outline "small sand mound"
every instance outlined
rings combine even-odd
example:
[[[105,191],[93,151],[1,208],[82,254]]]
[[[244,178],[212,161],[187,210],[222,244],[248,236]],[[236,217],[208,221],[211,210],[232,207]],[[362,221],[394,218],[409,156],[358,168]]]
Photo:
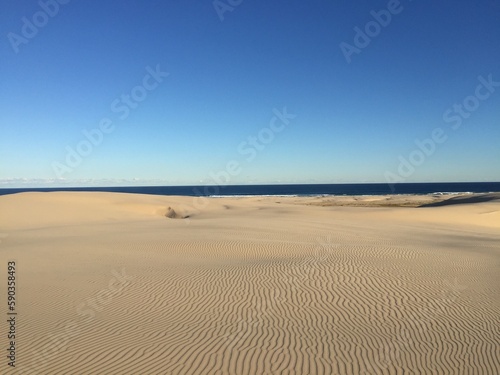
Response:
[[[189,216],[184,216],[177,213],[173,208],[169,207],[167,208],[167,212],[165,213],[165,217],[172,219],[183,219],[188,217]]]

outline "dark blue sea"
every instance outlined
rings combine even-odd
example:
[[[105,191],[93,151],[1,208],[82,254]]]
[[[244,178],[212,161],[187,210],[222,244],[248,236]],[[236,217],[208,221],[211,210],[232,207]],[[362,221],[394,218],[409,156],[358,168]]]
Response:
[[[230,185],[218,186],[214,185],[206,186],[142,186],[120,187],[71,187],[49,188],[8,188],[0,189],[0,195],[10,194],[22,192],[81,191],[92,191],[168,195],[199,196],[246,196],[250,195],[273,196],[288,196],[349,195],[374,195],[397,194],[432,194],[455,193],[477,193],[500,192],[500,182],[461,182],[457,183],[403,183],[391,185],[384,183],[354,184],[298,184],[276,185]]]

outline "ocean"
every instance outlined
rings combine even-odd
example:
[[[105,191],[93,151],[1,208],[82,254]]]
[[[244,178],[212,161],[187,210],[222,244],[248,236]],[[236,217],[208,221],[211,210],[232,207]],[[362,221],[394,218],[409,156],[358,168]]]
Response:
[[[344,184],[298,184],[276,185],[227,185],[187,186],[141,186],[119,187],[68,187],[46,188],[6,188],[0,189],[0,195],[11,194],[23,192],[80,191],[90,192],[95,191],[163,195],[200,196],[308,196],[335,195],[375,195],[398,194],[433,194],[456,193],[477,193],[500,192],[500,182],[458,182],[456,183],[402,183],[391,185],[384,183]]]

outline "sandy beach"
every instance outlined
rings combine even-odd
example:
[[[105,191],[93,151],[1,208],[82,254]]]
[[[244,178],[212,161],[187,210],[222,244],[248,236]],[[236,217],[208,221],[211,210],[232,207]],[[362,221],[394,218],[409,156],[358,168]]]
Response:
[[[110,193],[68,192],[40,193],[34,192],[0,196],[0,240],[2,337],[0,344],[3,354],[8,353],[6,275],[8,261],[16,261],[16,352],[14,369],[5,364],[9,360],[2,355],[2,374],[276,374],[499,374],[500,366],[500,194],[451,196],[279,197],[203,198]]]

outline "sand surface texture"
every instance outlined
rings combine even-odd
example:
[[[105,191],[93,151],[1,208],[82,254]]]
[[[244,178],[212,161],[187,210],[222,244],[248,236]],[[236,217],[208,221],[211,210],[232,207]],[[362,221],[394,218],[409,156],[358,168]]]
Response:
[[[8,259],[17,261],[17,345],[16,368],[11,370],[2,354],[0,373],[14,374],[404,374],[500,374],[500,201],[497,194],[456,197],[351,197],[295,198],[291,197],[211,198],[173,197],[124,194],[59,192],[55,193],[24,193],[0,197],[0,311],[2,319],[0,346],[4,355],[8,346],[6,331],[6,272]]]

